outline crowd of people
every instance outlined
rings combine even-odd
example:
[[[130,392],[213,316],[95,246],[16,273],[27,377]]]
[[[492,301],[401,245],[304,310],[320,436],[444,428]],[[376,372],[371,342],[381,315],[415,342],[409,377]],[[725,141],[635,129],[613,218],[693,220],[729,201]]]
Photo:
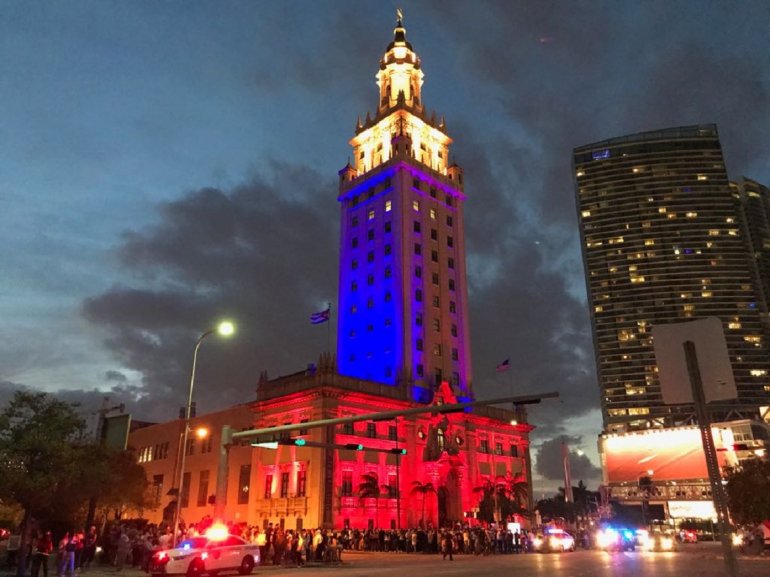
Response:
[[[242,524],[228,524],[229,532],[259,546],[262,565],[285,565],[300,566],[310,562],[341,563],[345,551],[439,554],[450,561],[455,554],[477,555],[498,554],[512,554],[529,551],[528,544],[534,536],[525,532],[512,532],[502,527],[473,527],[461,525],[445,529],[426,528],[394,529],[286,529],[277,524],[269,523],[266,529]],[[68,531],[59,539],[54,539],[50,531],[37,531],[33,538],[27,555],[31,577],[49,577],[49,567],[56,571],[56,577],[73,577],[87,571],[96,558],[98,544],[102,563],[110,564],[119,571],[128,566],[147,570],[153,554],[157,551],[171,548],[174,544],[174,537],[169,524],[111,524],[100,540],[94,525],[87,531],[80,530]],[[176,542],[204,534],[214,521],[208,517],[186,527],[183,523]]]

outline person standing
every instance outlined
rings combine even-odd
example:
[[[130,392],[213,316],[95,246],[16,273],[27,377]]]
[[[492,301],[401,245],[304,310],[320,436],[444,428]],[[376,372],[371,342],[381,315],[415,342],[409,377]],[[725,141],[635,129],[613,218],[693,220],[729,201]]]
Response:
[[[446,560],[447,554],[449,557],[449,561],[453,560],[453,542],[451,534],[446,530],[442,535],[441,539],[441,543],[442,559]]]
[[[81,560],[83,568],[88,568],[94,560],[95,558],[97,542],[97,534],[95,526],[91,526],[89,530],[84,537],[83,544],[83,551]]]
[[[37,538],[34,545],[31,573],[32,577],[38,577],[42,566],[44,577],[48,577],[48,563],[50,555],[53,550],[52,536],[50,531],[45,531],[47,532],[38,534]]]
[[[61,541],[60,539],[57,555],[58,559],[58,576],[63,577],[67,575],[71,577],[75,575],[75,565],[74,567],[76,543],[75,543],[74,536],[67,531]]]

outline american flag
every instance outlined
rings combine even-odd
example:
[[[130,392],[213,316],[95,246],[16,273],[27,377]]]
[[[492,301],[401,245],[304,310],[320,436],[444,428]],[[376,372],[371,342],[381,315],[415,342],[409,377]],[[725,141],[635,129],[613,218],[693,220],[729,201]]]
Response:
[[[506,359],[496,367],[496,372],[504,372],[510,369],[510,363],[509,359]]]
[[[310,318],[311,324],[321,324],[329,321],[330,317],[330,306],[325,309],[325,310],[311,314]]]

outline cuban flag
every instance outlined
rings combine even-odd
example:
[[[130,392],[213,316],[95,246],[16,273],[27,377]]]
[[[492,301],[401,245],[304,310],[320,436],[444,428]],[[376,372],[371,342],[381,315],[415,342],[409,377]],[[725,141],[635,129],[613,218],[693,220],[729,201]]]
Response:
[[[325,310],[311,314],[310,319],[312,325],[321,324],[329,321],[330,317],[330,306],[325,309]]]
[[[506,359],[496,367],[496,372],[504,372],[510,369],[510,359]]]

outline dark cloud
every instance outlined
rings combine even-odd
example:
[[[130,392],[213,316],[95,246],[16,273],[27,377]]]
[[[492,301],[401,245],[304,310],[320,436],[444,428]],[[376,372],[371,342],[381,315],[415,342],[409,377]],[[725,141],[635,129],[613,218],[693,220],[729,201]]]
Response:
[[[275,163],[270,174],[232,190],[200,189],[160,207],[160,223],[152,228],[127,233],[119,250],[121,262],[135,274],[136,286],[120,286],[86,300],[82,308],[86,318],[106,331],[105,342],[123,365],[142,374],[142,382],[132,389],[121,382],[121,390],[136,400],[144,418],[174,419],[180,406],[186,402],[194,344],[199,335],[225,317],[235,321],[239,332],[226,342],[212,334],[199,351],[195,395],[200,412],[254,399],[255,382],[263,369],[273,376],[301,370],[329,348],[326,328],[310,326],[308,316],[328,301],[336,302],[338,214],[335,181],[308,168]]]
[[[601,479],[601,470],[590,461],[588,457],[577,453],[577,448],[583,441],[581,436],[560,435],[543,442],[537,448],[535,454],[535,473],[547,481],[558,481],[564,484],[564,465],[562,449],[562,443],[566,444],[569,451],[569,459],[571,476],[573,485],[577,485],[578,481],[583,480],[587,486],[595,486]]]
[[[110,382],[117,383],[123,385],[128,382],[126,375],[119,371],[110,370],[105,373],[105,381]]]

